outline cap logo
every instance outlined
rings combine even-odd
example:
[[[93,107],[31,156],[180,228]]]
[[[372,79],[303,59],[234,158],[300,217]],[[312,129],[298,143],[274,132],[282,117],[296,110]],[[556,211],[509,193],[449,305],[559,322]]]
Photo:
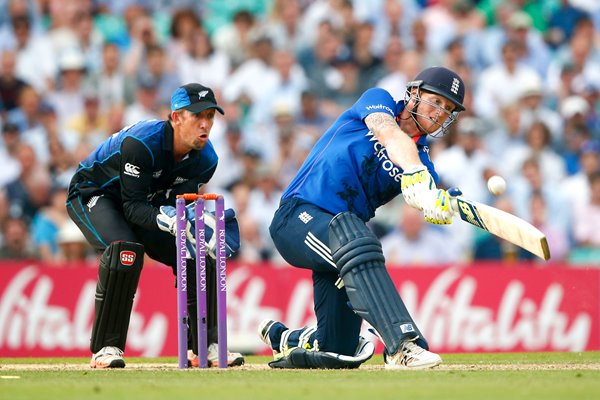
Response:
[[[459,86],[460,86],[460,82],[457,78],[453,78],[453,81],[451,87],[451,92],[455,94],[456,95],[458,94]]]
[[[204,91],[200,91],[198,94],[199,99],[200,99],[207,95],[210,92],[207,90],[202,90]]]

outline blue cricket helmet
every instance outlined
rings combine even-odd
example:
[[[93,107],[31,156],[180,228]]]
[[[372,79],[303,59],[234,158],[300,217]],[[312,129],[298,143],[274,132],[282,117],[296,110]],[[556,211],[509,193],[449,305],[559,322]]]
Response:
[[[456,107],[456,111],[460,112],[466,110],[463,104],[465,93],[465,86],[463,81],[458,74],[444,67],[436,67],[425,68],[412,81],[407,84],[408,89],[415,87],[440,95],[450,100]]]

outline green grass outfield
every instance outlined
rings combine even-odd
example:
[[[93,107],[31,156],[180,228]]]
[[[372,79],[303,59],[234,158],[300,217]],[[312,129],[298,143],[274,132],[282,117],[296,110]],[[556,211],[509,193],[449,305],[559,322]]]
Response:
[[[214,400],[229,399],[289,399],[368,400],[391,399],[543,399],[600,399],[600,352],[574,353],[445,354],[443,365],[433,370],[419,371],[387,371],[383,369],[381,356],[375,357],[358,370],[271,370],[266,367],[267,357],[249,356],[244,367],[225,370],[177,370],[175,358],[144,359],[138,358],[127,358],[128,367],[118,370],[93,370],[88,367],[88,359],[73,358],[47,359],[14,359],[0,358],[0,400],[33,399],[37,400],[94,399],[112,400],[121,399],[188,399],[197,398]]]

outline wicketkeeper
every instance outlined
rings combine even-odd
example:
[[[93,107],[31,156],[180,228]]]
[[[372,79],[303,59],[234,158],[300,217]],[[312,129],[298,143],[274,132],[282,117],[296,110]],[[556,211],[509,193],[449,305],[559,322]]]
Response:
[[[102,253],[95,297],[95,311],[90,348],[92,352],[91,368],[121,368],[126,365],[123,357],[132,306],[145,255],[175,269],[176,261],[175,238],[175,195],[183,193],[196,193],[214,174],[219,159],[209,137],[217,110],[223,115],[223,109],[218,106],[212,89],[196,83],[190,83],[178,88],[171,96],[171,111],[167,120],[147,120],[124,128],[99,145],[79,166],[71,181],[67,203],[68,213],[95,249]],[[217,363],[216,295],[213,282],[208,291],[209,362]],[[190,363],[197,365],[196,302],[195,285],[189,285],[188,298],[191,338]],[[227,224],[227,241],[229,253],[234,252],[239,248],[239,231],[232,209]],[[207,256],[207,279],[214,281],[216,276],[213,258]],[[240,365],[245,361],[240,353],[229,353],[228,365]],[[195,270],[191,267],[188,271],[189,282],[195,282]],[[212,234],[208,231],[206,239],[208,244]],[[193,214],[188,211],[188,218],[193,222]],[[153,295],[171,296],[170,292]]]
[[[408,84],[404,100],[397,103],[387,91],[377,88],[367,90],[352,107],[342,113],[314,146],[298,173],[286,189],[270,227],[270,233],[279,252],[291,266],[312,269],[315,312],[318,326],[292,330],[280,322],[265,319],[259,326],[259,335],[273,350],[276,359],[269,364],[275,368],[355,368],[373,356],[374,346],[359,336],[363,318],[375,329],[385,345],[385,367],[414,369],[435,367],[442,362],[439,355],[429,351],[427,341],[416,325],[399,295],[386,269],[380,242],[366,224],[375,214],[376,209],[401,193],[408,204],[422,211],[428,223],[449,224],[452,218],[448,193],[436,187],[437,175],[428,154],[427,135],[443,135],[464,108],[463,104],[465,89],[462,79],[454,72],[442,67],[433,67],[424,70]]]

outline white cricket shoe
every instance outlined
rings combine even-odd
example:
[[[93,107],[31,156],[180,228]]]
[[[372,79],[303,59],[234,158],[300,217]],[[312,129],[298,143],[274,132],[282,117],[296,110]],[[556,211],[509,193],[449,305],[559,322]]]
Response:
[[[240,366],[244,364],[245,360],[242,354],[237,352],[231,352],[227,351],[227,364],[229,367],[236,366]],[[211,343],[208,347],[208,354],[207,359],[208,357],[209,366],[214,367],[218,367],[218,343]]]
[[[91,368],[125,368],[125,362],[123,356],[123,351],[117,347],[111,346],[106,346],[92,356],[90,363]]]
[[[400,351],[393,355],[388,355],[384,352],[385,369],[402,369],[411,370],[432,368],[440,364],[442,361],[441,357],[437,354],[424,349],[415,343],[416,338],[404,342]]]

